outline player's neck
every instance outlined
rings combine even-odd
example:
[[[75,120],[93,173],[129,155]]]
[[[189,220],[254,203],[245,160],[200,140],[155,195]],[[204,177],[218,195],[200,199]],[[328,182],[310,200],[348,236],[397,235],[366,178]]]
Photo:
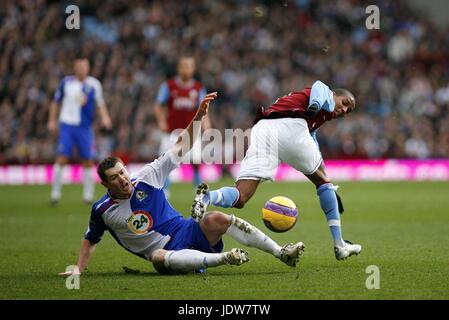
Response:
[[[81,82],[83,82],[87,77],[88,76],[83,76],[75,75],[77,79]]]
[[[109,196],[113,198],[113,199],[122,200],[126,200],[130,198],[131,198],[134,188],[134,187],[130,190],[132,191],[128,194],[115,194],[113,191],[109,189],[108,192]]]
[[[186,85],[190,83],[192,79],[193,78],[186,78],[178,77],[179,81],[180,84],[182,85]]]

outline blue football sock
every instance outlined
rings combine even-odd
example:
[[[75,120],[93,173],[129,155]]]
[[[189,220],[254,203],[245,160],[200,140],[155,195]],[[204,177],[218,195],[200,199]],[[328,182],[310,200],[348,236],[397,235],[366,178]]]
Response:
[[[317,195],[319,196],[320,202],[321,207],[325,214],[335,245],[344,246],[344,242],[342,238],[341,229],[340,214],[338,208],[338,203],[335,190],[335,186],[331,183],[327,183],[320,186],[317,190]]]
[[[233,187],[224,187],[217,190],[211,191],[210,190],[209,195],[210,203],[216,206],[225,208],[229,208],[233,206],[238,200],[239,198],[239,192],[237,188]]]
[[[196,169],[194,168],[193,182],[195,186],[199,186],[197,185],[201,184],[201,178],[200,174],[199,169]]]

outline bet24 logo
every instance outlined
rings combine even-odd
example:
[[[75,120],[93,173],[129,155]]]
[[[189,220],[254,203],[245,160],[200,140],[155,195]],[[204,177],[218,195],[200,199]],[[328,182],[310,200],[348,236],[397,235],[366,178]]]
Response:
[[[138,234],[143,234],[145,233],[152,228],[153,224],[153,220],[151,215],[147,212],[143,210],[137,210],[139,211],[134,211],[131,216],[127,219],[127,223],[128,227],[133,233]]]

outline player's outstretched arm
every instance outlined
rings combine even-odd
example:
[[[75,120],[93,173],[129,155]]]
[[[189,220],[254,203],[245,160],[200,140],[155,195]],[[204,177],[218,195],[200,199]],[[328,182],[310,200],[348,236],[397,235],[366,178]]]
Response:
[[[185,154],[190,151],[194,143],[199,136],[201,132],[202,123],[207,114],[209,104],[217,95],[216,91],[205,96],[200,105],[195,115],[189,125],[181,132],[175,145],[167,152],[159,158],[152,162],[144,166],[144,168],[138,173],[137,178],[145,181],[151,185],[159,188],[163,188],[165,180],[172,170],[178,167]]]
[[[172,149],[172,151],[176,157],[182,158],[188,151],[190,151],[195,142],[198,138],[200,134],[201,130],[202,123],[208,112],[209,103],[214,100],[217,96],[217,92],[213,92],[208,94],[207,94],[201,102],[196,114],[188,126],[181,132],[175,145]]]
[[[87,239],[83,239],[82,245],[80,251],[76,269],[72,271],[65,272],[59,273],[59,275],[63,275],[80,274],[84,271],[96,247],[96,244],[91,242]]]

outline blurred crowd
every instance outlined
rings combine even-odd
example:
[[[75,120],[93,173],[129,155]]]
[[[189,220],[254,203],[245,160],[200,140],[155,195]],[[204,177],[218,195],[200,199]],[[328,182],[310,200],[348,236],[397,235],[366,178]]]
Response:
[[[354,93],[357,99],[357,111],[345,118],[325,124],[317,134],[324,158],[449,158],[449,31],[435,27],[430,18],[413,11],[402,1],[374,1],[380,8],[380,30],[367,30],[365,25],[367,1],[354,0],[224,1],[199,0],[191,1],[154,1],[96,0],[74,1],[81,10],[81,30],[65,29],[65,7],[70,4],[58,1],[24,0],[20,1],[3,1],[0,7],[0,163],[50,163],[54,160],[56,139],[47,133],[48,106],[63,75],[72,73],[72,63],[76,56],[83,55],[91,61],[91,74],[102,82],[105,100],[113,121],[113,131],[105,132],[96,124],[98,157],[114,152],[131,161],[148,161],[157,156],[160,133],[154,117],[153,108],[159,84],[176,73],[176,63],[181,53],[193,54],[197,62],[197,77],[209,91],[218,90],[219,95],[211,114],[213,126],[219,128],[251,128],[255,108],[260,105],[267,106],[279,96],[307,86],[320,79],[332,88],[345,87]]]

